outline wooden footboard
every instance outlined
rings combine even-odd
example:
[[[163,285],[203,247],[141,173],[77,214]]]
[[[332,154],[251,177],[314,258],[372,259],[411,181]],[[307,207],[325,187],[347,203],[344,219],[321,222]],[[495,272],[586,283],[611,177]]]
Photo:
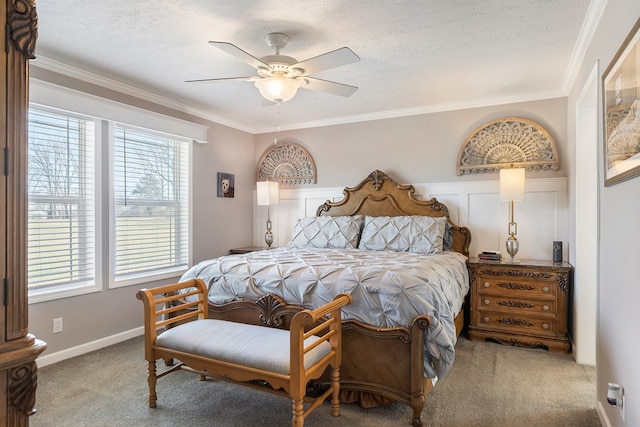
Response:
[[[410,328],[396,328],[382,329],[369,326],[356,321],[343,321],[343,360],[341,386],[343,400],[358,399],[363,406],[385,402],[380,397],[404,403],[413,409],[412,425],[421,426],[420,416],[425,404],[428,391],[425,386],[424,369],[424,334],[432,320],[427,316],[418,316]],[[348,392],[358,392],[357,395]]]

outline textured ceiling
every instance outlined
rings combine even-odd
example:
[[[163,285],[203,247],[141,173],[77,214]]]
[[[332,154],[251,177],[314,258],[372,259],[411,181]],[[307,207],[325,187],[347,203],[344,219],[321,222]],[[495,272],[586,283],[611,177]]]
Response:
[[[566,80],[584,30],[582,26],[589,8],[590,0],[379,0],[375,1],[333,0],[140,0],[129,2],[118,0],[41,0],[36,3],[39,19],[39,35],[35,60],[32,66],[65,71],[69,66],[75,76],[106,77],[108,87],[130,86],[127,91],[251,132],[272,131],[277,121],[282,129],[400,115],[566,95]],[[315,77],[358,86],[359,90],[349,98],[303,89],[279,108],[268,106],[252,83],[241,81],[202,83],[183,83],[190,79],[245,76],[256,74],[252,67],[208,44],[209,40],[228,41],[257,57],[274,54],[263,38],[270,32],[284,32],[290,36],[291,42],[280,53],[303,60],[347,45],[362,58],[359,62],[316,73]]]

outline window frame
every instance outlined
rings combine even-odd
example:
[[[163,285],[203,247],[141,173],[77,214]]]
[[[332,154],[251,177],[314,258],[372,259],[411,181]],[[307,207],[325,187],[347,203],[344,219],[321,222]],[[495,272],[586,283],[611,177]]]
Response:
[[[99,136],[102,127],[101,121],[85,114],[68,112],[52,107],[31,103],[29,108],[45,113],[57,114],[93,122],[94,130],[93,141],[88,142],[93,144],[93,181],[94,185],[93,192],[93,249],[93,280],[85,280],[80,282],[46,286],[40,288],[28,289],[28,295],[29,303],[34,303],[88,294],[101,291],[103,289],[101,257],[102,253],[102,235],[100,231],[101,211],[101,187],[99,183],[101,169],[98,154],[103,142]],[[29,189],[27,189],[28,199],[31,200]],[[29,222],[27,219],[27,227]]]
[[[30,108],[73,116],[89,117],[93,118],[95,135],[94,142],[94,232],[95,280],[90,283],[79,283],[59,285],[28,291],[28,304],[37,303],[135,285],[168,279],[178,279],[192,263],[193,245],[193,215],[192,211],[193,189],[192,181],[193,171],[193,143],[206,142],[207,127],[205,126],[108,100],[38,80],[30,79]],[[113,137],[113,127],[115,123],[157,134],[177,140],[184,140],[187,145],[186,176],[186,186],[188,194],[185,198],[187,205],[185,209],[187,263],[185,267],[164,270],[160,273],[133,275],[125,280],[116,280],[113,268],[112,249],[115,242],[115,218],[112,205],[112,193],[114,189],[111,152],[114,146]],[[126,123],[130,117],[132,123]]]
[[[186,267],[164,268],[157,273],[139,273],[129,274],[122,278],[117,278],[115,274],[116,234],[116,217],[115,180],[114,176],[109,176],[109,208],[108,223],[111,231],[108,235],[109,246],[108,275],[109,288],[114,289],[154,281],[180,277],[192,262],[192,191],[191,179],[192,175],[192,145],[184,138],[164,134],[160,132],[114,122],[108,122],[108,129],[109,139],[108,169],[111,174],[115,170],[114,135],[116,125],[153,135],[184,141],[179,143],[187,144],[186,154],[187,158],[186,185],[188,189],[186,213],[187,228],[186,232],[187,244],[187,263]]]

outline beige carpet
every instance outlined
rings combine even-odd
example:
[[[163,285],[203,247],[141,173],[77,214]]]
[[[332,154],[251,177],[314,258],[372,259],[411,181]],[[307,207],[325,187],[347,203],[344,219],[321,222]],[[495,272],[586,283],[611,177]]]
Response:
[[[253,426],[290,426],[290,401],[285,398],[227,383],[215,381],[200,382],[196,375],[179,371],[157,381],[158,407],[150,410],[147,405],[146,363],[143,358],[143,340],[139,337],[101,350],[40,369],[36,406],[37,412],[30,420],[31,426]],[[490,343],[477,343],[461,338],[458,343],[455,363],[447,376],[438,382],[427,398],[427,406],[422,415],[424,426],[469,427],[536,427],[601,426],[595,408],[595,368],[578,365],[567,355],[552,354],[545,351],[516,348]],[[340,417],[329,416],[329,407],[326,403],[308,418],[304,426],[410,426],[411,412],[408,406],[395,404],[373,409],[362,409],[352,404],[342,404]]]

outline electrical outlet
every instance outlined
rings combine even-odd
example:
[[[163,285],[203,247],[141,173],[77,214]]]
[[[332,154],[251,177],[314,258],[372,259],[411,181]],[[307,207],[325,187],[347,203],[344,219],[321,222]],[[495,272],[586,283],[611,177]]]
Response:
[[[59,333],[63,331],[63,318],[57,318],[53,319],[53,333]]]

